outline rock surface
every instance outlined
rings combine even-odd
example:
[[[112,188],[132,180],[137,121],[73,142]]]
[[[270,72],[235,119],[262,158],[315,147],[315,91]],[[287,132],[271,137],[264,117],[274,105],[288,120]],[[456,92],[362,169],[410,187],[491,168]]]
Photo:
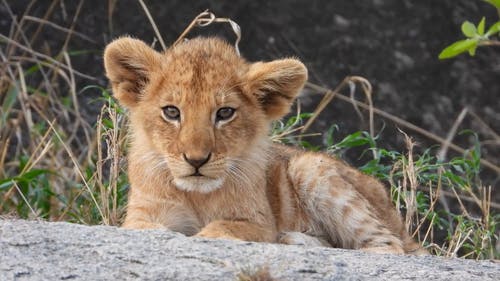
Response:
[[[87,226],[65,223],[54,223],[0,219],[0,280],[213,280],[238,280],[240,272],[250,273],[267,267],[272,280],[473,280],[498,280],[500,273],[500,264],[487,261],[478,262],[460,259],[445,259],[432,256],[417,257],[413,256],[383,255],[368,254],[358,251],[324,248],[307,248],[296,246],[191,238],[172,232],[156,230],[140,231],[128,230],[104,226]]]

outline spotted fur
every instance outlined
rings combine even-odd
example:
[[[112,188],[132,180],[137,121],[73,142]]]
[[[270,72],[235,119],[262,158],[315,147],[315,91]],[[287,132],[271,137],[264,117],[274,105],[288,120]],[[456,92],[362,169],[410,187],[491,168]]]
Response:
[[[322,153],[307,152],[273,143],[268,139],[269,124],[285,115],[307,79],[307,68],[297,59],[284,59],[267,62],[250,63],[238,56],[230,45],[217,38],[198,38],[184,42],[160,53],[138,40],[125,37],[114,41],[107,46],[104,56],[106,73],[111,82],[115,97],[128,109],[131,123],[131,140],[128,169],[131,186],[126,216],[123,226],[129,228],[165,228],[196,236],[319,246],[323,245],[386,253],[407,253],[420,250],[419,246],[408,235],[382,184],[332,157]],[[234,114],[227,119],[220,119],[218,113],[221,108],[234,108]],[[169,106],[177,108],[180,116],[168,117],[163,110]]]

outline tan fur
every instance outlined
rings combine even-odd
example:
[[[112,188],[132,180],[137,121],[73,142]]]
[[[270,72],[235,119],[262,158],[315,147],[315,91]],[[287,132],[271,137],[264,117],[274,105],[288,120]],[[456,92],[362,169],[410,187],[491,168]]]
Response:
[[[270,122],[285,115],[307,79],[307,71],[304,65],[296,59],[285,59],[268,62],[249,63],[238,56],[230,45],[217,38],[199,38],[184,42],[162,53],[156,52],[141,41],[129,38],[121,38],[108,45],[104,57],[107,76],[111,81],[115,97],[129,110],[131,125],[131,144],[129,158],[129,177],[131,185],[127,214],[123,226],[129,228],[165,228],[191,235],[206,237],[300,244],[313,246],[324,245],[388,253],[407,253],[420,249],[407,233],[383,186],[376,180],[325,154],[306,152],[270,142],[267,136]],[[235,115],[230,119],[221,121],[215,117],[219,109],[225,107],[236,108]],[[181,112],[178,120],[167,119],[162,113],[164,106],[175,106]],[[209,159],[197,169],[187,161]]]

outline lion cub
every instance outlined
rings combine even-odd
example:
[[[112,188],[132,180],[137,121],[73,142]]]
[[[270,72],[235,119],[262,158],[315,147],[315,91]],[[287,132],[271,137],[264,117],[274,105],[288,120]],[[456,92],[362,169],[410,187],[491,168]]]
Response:
[[[405,253],[420,251],[420,247],[408,235],[382,184],[327,154],[308,152],[272,143],[268,137],[270,122],[284,116],[307,80],[307,68],[297,59],[284,59],[267,62],[250,63],[237,55],[233,47],[218,38],[198,38],[181,43],[161,53],[154,50],[141,41],[125,37],[116,40],[107,46],[104,56],[106,73],[111,82],[114,96],[130,113],[131,143],[128,168],[131,186],[126,217],[123,226],[129,228],[165,228],[186,234],[206,237],[313,245],[325,245],[384,253]]]

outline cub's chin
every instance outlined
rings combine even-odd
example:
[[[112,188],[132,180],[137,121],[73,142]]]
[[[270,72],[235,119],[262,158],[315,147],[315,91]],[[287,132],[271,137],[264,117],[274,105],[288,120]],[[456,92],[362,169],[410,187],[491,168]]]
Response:
[[[224,178],[214,178],[203,176],[187,176],[185,177],[175,178],[173,182],[177,188],[184,191],[191,192],[209,193],[221,187],[224,181]]]

